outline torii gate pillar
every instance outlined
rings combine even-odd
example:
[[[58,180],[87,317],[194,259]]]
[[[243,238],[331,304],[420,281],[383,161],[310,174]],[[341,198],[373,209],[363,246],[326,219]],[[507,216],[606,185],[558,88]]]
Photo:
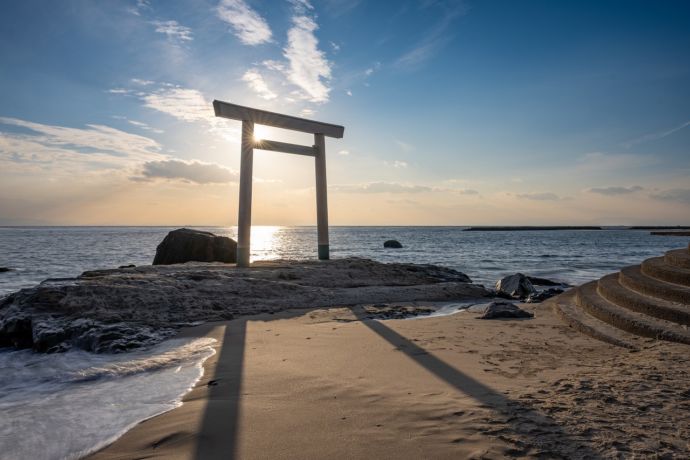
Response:
[[[328,217],[325,147],[325,136],[343,138],[344,127],[241,106],[215,100],[213,104],[216,116],[242,121],[242,128],[238,222],[237,263],[238,267],[249,267],[250,253],[253,150],[258,149],[311,156],[315,158],[318,249],[318,257],[322,260],[329,259]],[[254,140],[254,123],[314,134],[314,143],[311,147],[274,141],[264,140]]]

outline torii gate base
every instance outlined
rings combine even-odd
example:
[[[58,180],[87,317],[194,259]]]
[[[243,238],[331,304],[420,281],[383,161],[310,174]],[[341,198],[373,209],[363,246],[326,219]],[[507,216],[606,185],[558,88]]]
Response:
[[[322,260],[329,259],[327,192],[325,153],[325,136],[343,138],[344,127],[241,106],[220,101],[214,100],[213,105],[216,116],[242,121],[239,204],[238,217],[237,267],[248,267],[250,258],[251,209],[252,189],[253,150],[258,149],[311,156],[315,158],[318,245],[318,257]],[[314,143],[312,147],[267,140],[254,140],[254,123],[314,134]]]

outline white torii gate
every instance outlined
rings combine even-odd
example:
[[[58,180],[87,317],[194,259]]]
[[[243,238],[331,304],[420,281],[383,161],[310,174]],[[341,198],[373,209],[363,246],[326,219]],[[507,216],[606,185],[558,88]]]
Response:
[[[315,157],[317,216],[318,248],[318,257],[322,260],[329,260],[329,249],[326,170],[325,155],[325,136],[342,139],[344,132],[344,127],[237,105],[221,101],[213,100],[215,116],[242,121],[242,129],[238,229],[237,254],[237,267],[249,267],[250,248],[253,153],[254,149],[282,152]],[[263,125],[314,134],[314,146],[305,146],[275,141],[254,139],[254,124]]]

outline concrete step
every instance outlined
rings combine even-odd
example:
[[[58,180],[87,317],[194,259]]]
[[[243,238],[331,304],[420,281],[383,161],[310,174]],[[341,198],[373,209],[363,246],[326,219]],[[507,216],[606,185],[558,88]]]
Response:
[[[574,289],[557,297],[552,300],[552,306],[554,311],[567,325],[580,332],[607,343],[632,350],[638,350],[642,347],[638,346],[639,337],[629,334],[602,321],[586,313],[575,305],[575,291]]]
[[[690,287],[690,269],[687,269],[667,264],[664,257],[657,257],[648,259],[642,262],[641,267],[643,273],[648,276],[668,282],[684,286]]]
[[[633,311],[661,319],[684,325],[690,325],[690,306],[657,298],[650,297],[622,286],[619,281],[619,276],[617,273],[602,277],[598,282],[598,293],[607,300],[613,303]]]
[[[576,291],[576,304],[592,316],[613,326],[636,335],[681,343],[690,344],[690,331],[685,327],[668,321],[657,319],[626,309],[608,301],[599,295],[597,291],[597,280],[578,287]]]
[[[666,282],[646,276],[641,270],[641,266],[637,265],[624,268],[620,271],[619,278],[620,284],[628,288],[643,294],[649,296],[680,303],[690,305],[690,288],[671,283]]]
[[[678,267],[683,268],[690,268],[690,251],[686,249],[680,249],[676,250],[667,251],[664,257],[667,264]]]

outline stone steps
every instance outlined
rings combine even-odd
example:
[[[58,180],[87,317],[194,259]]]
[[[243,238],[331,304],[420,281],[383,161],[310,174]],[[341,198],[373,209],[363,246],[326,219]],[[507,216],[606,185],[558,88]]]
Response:
[[[653,318],[647,315],[637,313],[608,301],[599,295],[597,289],[598,282],[594,281],[581,286],[576,291],[576,304],[590,315],[615,327],[636,335],[681,343],[690,344],[690,331],[675,323],[668,321]]]
[[[602,277],[598,282],[598,292],[602,297],[611,302],[629,309],[633,311],[654,317],[684,325],[690,325],[690,309],[687,305],[647,296],[636,291],[631,290],[625,287],[620,284],[618,274],[613,274]]]
[[[642,271],[640,265],[623,268],[620,272],[619,280],[622,285],[628,288],[646,295],[684,304],[690,304],[690,288],[685,287],[646,276]]]
[[[648,259],[642,262],[641,267],[642,272],[646,275],[660,280],[688,287],[690,287],[690,269],[683,268],[668,264],[666,262],[664,257],[657,257]]]
[[[690,251],[684,249],[675,250],[669,251],[665,254],[664,258],[666,263],[670,265],[682,268],[690,269]]]
[[[562,320],[575,329],[605,342],[631,349],[638,349],[644,346],[643,337],[681,343],[690,345],[690,250],[684,249],[669,251],[663,256],[644,260],[642,264],[623,268],[619,273],[607,275],[596,281],[592,281],[554,299],[553,306]]]
[[[575,295],[575,290],[571,290],[564,294],[553,300],[554,309],[558,316],[569,326],[578,331],[594,338],[613,345],[633,350],[637,350],[640,348],[638,344],[639,338],[623,331],[584,312],[576,306],[574,301]]]

